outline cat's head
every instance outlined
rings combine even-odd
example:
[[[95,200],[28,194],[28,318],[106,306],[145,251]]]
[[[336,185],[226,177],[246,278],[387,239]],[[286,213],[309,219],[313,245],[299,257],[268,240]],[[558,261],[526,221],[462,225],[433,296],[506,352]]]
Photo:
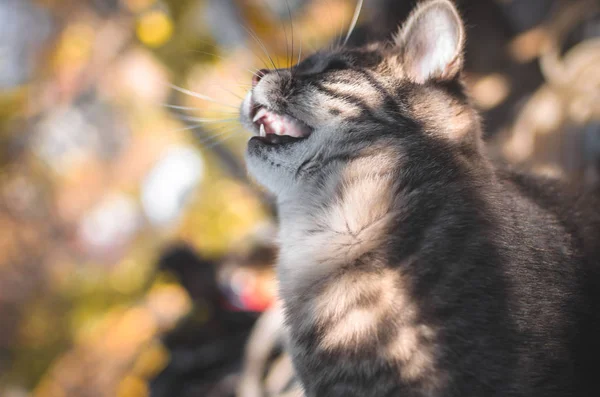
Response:
[[[456,8],[449,0],[434,0],[422,3],[389,42],[374,43],[360,48],[339,48],[319,51],[292,68],[264,71],[254,77],[252,88],[241,107],[241,119],[244,125],[256,135],[248,142],[247,157],[248,169],[257,181],[277,195],[302,186],[306,179],[336,164],[341,164],[366,149],[391,145],[402,146],[403,140],[423,138],[445,140],[452,146],[479,145],[477,117],[465,98],[459,79],[463,63],[464,27]]]

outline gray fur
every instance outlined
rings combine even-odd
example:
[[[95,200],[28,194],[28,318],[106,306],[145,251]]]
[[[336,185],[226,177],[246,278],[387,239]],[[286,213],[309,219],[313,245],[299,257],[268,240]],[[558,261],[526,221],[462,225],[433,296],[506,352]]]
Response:
[[[289,351],[307,397],[374,397],[393,396],[470,397],[509,396],[532,397],[587,396],[597,394],[594,369],[600,358],[600,247],[599,198],[554,181],[540,180],[501,170],[490,163],[483,148],[479,119],[465,94],[460,78],[464,29],[454,5],[448,0],[424,2],[409,19],[395,41],[355,49],[341,48],[317,53],[294,68],[265,74],[242,105],[242,120],[251,131],[258,132],[251,115],[258,106],[296,118],[310,128],[312,134],[300,139],[252,138],[247,146],[248,172],[277,197],[280,220],[280,256],[277,271],[290,341]],[[432,22],[444,28],[432,31]]]

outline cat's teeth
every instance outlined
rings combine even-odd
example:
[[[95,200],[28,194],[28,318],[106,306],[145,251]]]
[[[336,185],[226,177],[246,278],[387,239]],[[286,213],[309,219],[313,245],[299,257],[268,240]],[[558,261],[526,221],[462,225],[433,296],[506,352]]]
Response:
[[[256,114],[253,120],[253,123],[255,123],[266,115],[268,112],[265,108],[261,108]]]
[[[266,137],[266,131],[263,123],[262,125],[261,123],[260,128],[260,136],[262,137]]]

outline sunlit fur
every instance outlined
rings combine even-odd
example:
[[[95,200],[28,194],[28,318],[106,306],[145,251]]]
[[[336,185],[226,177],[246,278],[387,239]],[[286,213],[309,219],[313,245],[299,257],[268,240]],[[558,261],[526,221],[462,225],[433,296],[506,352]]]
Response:
[[[254,137],[247,146],[248,172],[278,199],[280,256],[277,270],[294,365],[307,397],[351,397],[414,396],[451,397],[527,396],[532,397],[587,396],[597,394],[594,368],[600,355],[600,276],[600,222],[598,198],[568,191],[568,187],[551,181],[543,181],[496,169],[485,155],[479,119],[460,82],[465,34],[458,12],[449,0],[432,0],[419,6],[393,39],[359,48],[339,48],[321,51],[292,68],[272,71],[264,76],[243,101],[241,120],[250,131],[258,132],[251,119],[254,105],[297,118],[313,130],[307,138],[276,144]]]

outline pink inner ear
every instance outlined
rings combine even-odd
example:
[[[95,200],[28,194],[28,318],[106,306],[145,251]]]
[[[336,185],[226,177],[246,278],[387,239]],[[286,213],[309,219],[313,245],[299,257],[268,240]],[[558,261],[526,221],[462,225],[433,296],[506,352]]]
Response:
[[[462,57],[463,33],[462,22],[452,4],[446,1],[437,1],[426,5],[416,11],[410,18],[400,36],[404,54],[403,58],[405,70],[409,78],[420,84],[430,79],[445,78],[453,78],[460,70],[461,62],[455,62]]]

